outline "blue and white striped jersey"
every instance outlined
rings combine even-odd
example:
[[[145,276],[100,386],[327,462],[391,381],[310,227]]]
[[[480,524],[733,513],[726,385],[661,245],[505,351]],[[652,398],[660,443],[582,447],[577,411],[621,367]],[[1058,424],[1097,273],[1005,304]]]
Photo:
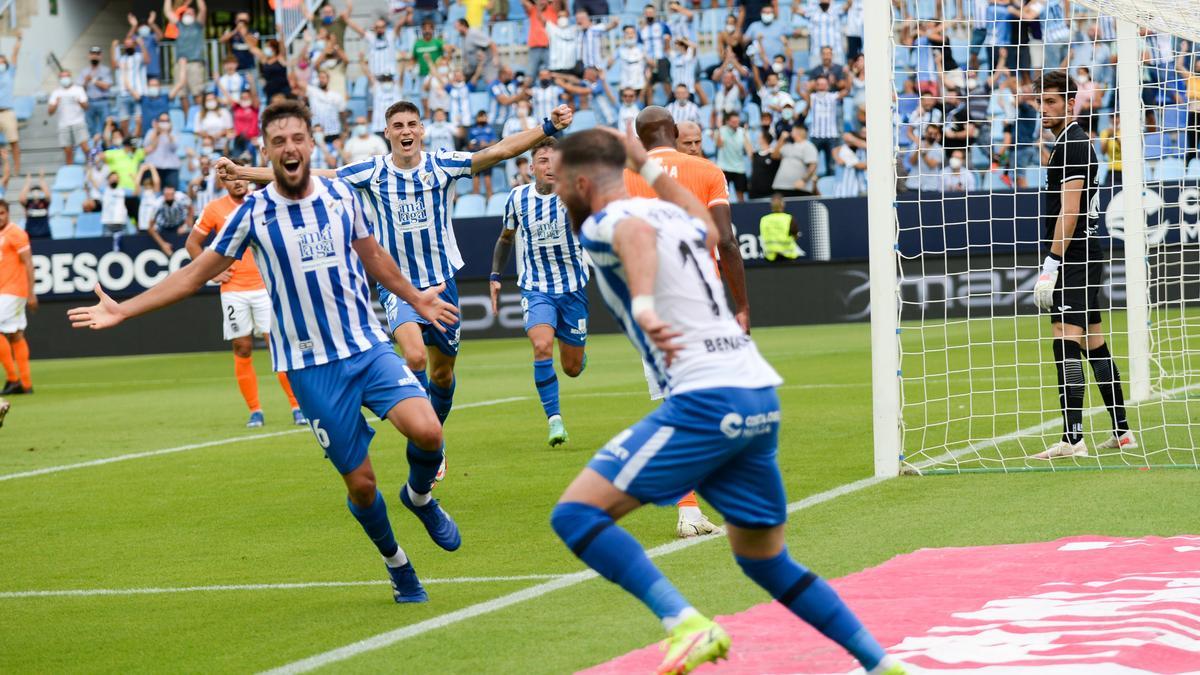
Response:
[[[544,195],[537,192],[535,183],[515,187],[509,194],[505,207],[503,223],[506,229],[516,231],[518,252],[517,265],[519,287],[526,290],[552,294],[570,293],[584,288],[589,277],[578,238],[571,229],[564,206],[554,192]]]
[[[605,61],[603,55],[603,46],[607,38],[608,31],[606,26],[593,24],[580,33],[580,59],[585,67],[594,67],[603,71],[605,67]]]
[[[518,93],[518,87],[515,78],[506,84],[498,79],[492,82],[489,87],[489,99],[488,122],[494,125],[502,127],[510,117],[516,114],[516,103],[503,104],[498,101],[498,96],[510,97]]]
[[[838,93],[831,91],[815,91],[810,94],[810,108],[808,116],[808,128],[813,138],[837,138],[841,136],[842,128],[839,122],[841,118],[838,109],[841,100]]]
[[[471,153],[439,151],[433,153],[423,152],[416,168],[404,171],[394,166],[389,153],[338,168],[338,175],[360,191],[368,221],[381,245],[397,262],[402,272],[419,288],[427,288],[452,278],[463,263],[456,241],[451,219],[453,179],[471,177]]]
[[[367,274],[351,243],[371,234],[352,186],[339,179],[314,179],[311,195],[299,201],[280,196],[274,184],[248,195],[242,205],[231,216],[209,249],[218,254],[239,260],[250,246],[272,302],[271,358],[275,371],[292,371],[347,358],[388,340],[371,308]]]
[[[448,112],[449,120],[454,126],[466,127],[472,125],[475,117],[472,113],[470,97],[471,90],[467,82],[449,84],[446,88],[450,102]]]
[[[531,106],[532,117],[539,121],[550,118],[553,111],[560,103],[564,92],[563,88],[556,84],[552,84],[544,87],[539,84],[530,88]]]
[[[834,63],[844,63],[844,42],[842,7],[841,3],[830,3],[827,10],[821,10],[819,5],[813,4],[808,7],[807,16],[810,23],[810,53],[817,58],[815,62],[819,63],[821,49],[826,46],[831,47],[834,53]]]
[[[671,28],[660,20],[652,24],[641,26],[638,30],[638,40],[645,52],[647,57],[656,61],[665,58],[666,45],[663,38],[671,35]]]
[[[1043,33],[1044,41],[1048,44],[1067,44],[1071,37],[1071,30],[1067,22],[1064,12],[1063,0],[1047,0],[1043,13]]]
[[[399,52],[399,37],[389,29],[382,38],[373,32],[364,38],[365,45],[364,49],[368,57],[369,71],[377,78],[385,74],[396,75],[396,65]]]
[[[741,330],[726,302],[724,292],[705,245],[706,226],[673,204],[657,199],[632,198],[610,202],[603,210],[590,216],[581,227],[580,239],[596,271],[596,282],[607,305],[641,356],[654,383],[668,396],[695,390],[717,388],[761,388],[782,384],[780,377],[760,355],[752,339]],[[683,347],[668,368],[663,354],[647,337],[631,315],[631,300],[625,268],[612,246],[617,224],[630,218],[639,218],[656,229],[657,262],[654,295],[658,316],[682,336],[676,340]]]

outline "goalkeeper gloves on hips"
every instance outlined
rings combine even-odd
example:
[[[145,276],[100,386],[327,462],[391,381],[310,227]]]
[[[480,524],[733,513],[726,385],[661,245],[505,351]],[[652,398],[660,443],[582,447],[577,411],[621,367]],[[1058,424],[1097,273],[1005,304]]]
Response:
[[[1057,284],[1061,257],[1051,253],[1044,260],[1042,269],[1033,290],[1035,303],[1041,310],[1046,311],[1051,309],[1054,291]]]

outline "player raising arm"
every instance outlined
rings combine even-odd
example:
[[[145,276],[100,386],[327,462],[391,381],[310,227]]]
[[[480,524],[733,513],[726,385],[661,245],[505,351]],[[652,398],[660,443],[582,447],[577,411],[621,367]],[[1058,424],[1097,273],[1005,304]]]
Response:
[[[315,171],[316,176],[342,177],[358,190],[366,206],[367,215],[382,246],[420,290],[444,284],[442,299],[453,305],[459,301],[454,275],[463,265],[452,226],[451,209],[453,181],[486,172],[499,163],[522,154],[547,137],[555,135],[571,123],[571,109],[560,105],[539,127],[506,137],[498,143],[475,153],[440,151],[431,153],[423,151],[424,129],[417,106],[403,100],[387,108],[385,136],[392,146],[390,154],[375,157],[331,171]],[[459,325],[456,321],[445,331],[435,330],[402,299],[380,287],[380,300],[387,314],[390,331],[414,374],[427,388],[437,416],[443,423],[451,411],[456,384],[454,369],[459,347]],[[269,169],[238,168],[226,159],[217,163],[218,171],[261,183],[271,179]]]
[[[371,236],[353,189],[341,180],[312,178],[308,165],[314,148],[309,112],[301,104],[285,101],[269,106],[262,114],[262,132],[276,182],[246,198],[209,249],[151,289],[119,304],[98,288],[99,304],[69,310],[73,327],[103,329],[186,298],[229,267],[250,248],[264,277],[277,321],[271,354],[275,370],[288,372],[297,397],[318,442],[347,485],[349,509],[385,559],[396,602],[423,602],[428,599],[407,557],[395,539],[367,452],[374,431],[360,412],[364,405],[408,437],[409,478],[399,498],[420,519],[434,542],[451,552],[461,545],[458,527],[429,494],[444,453],[442,429],[421,386],[389,344],[370,306],[369,288],[363,269],[436,327],[457,321],[457,308],[438,297],[440,286],[418,292]]]
[[[578,377],[585,368],[588,312],[587,284],[589,275],[578,238],[571,229],[561,202],[554,191],[553,161],[557,152],[555,139],[547,138],[533,148],[532,161],[535,182],[512,189],[506,203],[501,233],[495,245],[490,285],[493,313],[498,315],[501,274],[507,266],[515,242],[519,248],[517,268],[525,328],[534,350],[534,380],[549,426],[549,443],[551,447],[566,443],[568,437],[560,410],[558,382],[553,360],[554,340],[558,339],[563,372],[571,377]]]
[[[664,390],[666,400],[655,412],[618,434],[600,450],[567,489],[552,512],[551,525],[569,549],[600,574],[643,601],[662,621],[669,637],[660,673],[684,673],[727,654],[731,639],[720,626],[698,613],[649,560],[640,544],[614,522],[646,502],[668,505],[695,488],[725,517],[731,548],[744,572],[790,610],[850,652],[869,673],[904,673],[827,583],[789,557],[785,544],[786,498],[776,458],[781,414],[776,388],[782,382],[735,319],[724,298],[706,250],[718,239],[716,229],[703,205],[651,161],[635,137],[622,138],[609,130],[595,129],[571,135],[562,142],[556,174],[557,191],[595,267],[596,280],[607,305]],[[627,163],[655,188],[660,199],[629,198],[621,173]]]
[[[1082,410],[1086,385],[1081,358],[1085,352],[1113,424],[1113,435],[1099,445],[1100,449],[1136,449],[1137,442],[1128,425],[1119,371],[1106,343],[1100,311],[1099,292],[1105,276],[1105,259],[1096,237],[1098,214],[1091,207],[1097,184],[1097,160],[1088,134],[1074,121],[1072,113],[1076,88],[1064,71],[1051,71],[1043,76],[1041,98],[1042,124],[1055,138],[1047,166],[1047,215],[1045,225],[1049,250],[1034,289],[1035,301],[1040,309],[1049,314],[1052,327],[1052,347],[1057,373],[1060,408],[1064,419],[1062,439],[1034,457],[1041,459],[1087,456],[1089,452],[1083,436]]]

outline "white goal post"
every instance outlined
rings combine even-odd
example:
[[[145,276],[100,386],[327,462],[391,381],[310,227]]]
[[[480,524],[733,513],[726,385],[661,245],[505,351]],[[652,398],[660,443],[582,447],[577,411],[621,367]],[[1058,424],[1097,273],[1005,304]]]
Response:
[[[1021,3],[1014,4],[1012,43],[998,43],[976,0],[904,0],[864,14],[874,462],[876,475],[1008,471],[1200,466],[1200,236],[1189,238],[1186,228],[1200,229],[1200,98],[1200,0],[1040,0],[1023,4],[1048,13],[1038,17],[1019,15]],[[1103,326],[1119,369],[1131,425],[1144,442],[1139,449],[1102,449],[1110,418],[1088,371],[1084,416],[1090,456],[1049,463],[1030,459],[1063,431],[1048,319],[1034,309],[1031,290],[1041,263],[1045,171],[1040,154],[1050,141],[1023,142],[1032,83],[1060,57],[1072,76],[1089,71],[1096,108],[1084,108],[1103,175],[1089,210],[1101,209],[1111,263],[1097,290],[1104,299]],[[913,136],[924,120],[937,127],[969,128],[981,138],[959,148]],[[1065,7],[1069,38],[1051,34],[1050,6]],[[945,178],[957,165],[972,187],[960,190]],[[1164,214],[1189,209],[1189,200],[1197,202],[1190,222]],[[936,114],[921,115],[926,96],[935,98]],[[1020,51],[1010,74],[1005,60],[1014,58],[1006,47]],[[960,73],[947,68],[946,58],[957,59]],[[953,108],[967,124],[949,120]],[[1178,66],[1158,52],[1178,55]],[[975,118],[977,103],[987,116]]]

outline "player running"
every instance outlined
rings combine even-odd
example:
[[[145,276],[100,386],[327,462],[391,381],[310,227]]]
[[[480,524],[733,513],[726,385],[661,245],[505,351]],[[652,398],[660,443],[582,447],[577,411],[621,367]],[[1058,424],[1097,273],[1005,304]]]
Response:
[[[728,285],[735,309],[735,316],[744,331],[749,332],[750,319],[743,261],[732,226],[732,217],[725,174],[713,163],[702,157],[694,157],[677,149],[680,133],[679,128],[668,109],[658,106],[650,106],[640,112],[636,118],[635,130],[650,158],[701,202],[706,206],[718,232],[718,244],[713,251],[718,251],[721,276]],[[702,512],[695,494],[690,492],[678,502],[677,537],[684,538],[721,533],[721,529],[710,521]],[[658,195],[648,183],[633,172],[625,171],[625,186],[631,196],[653,198]],[[662,399],[662,393],[655,382],[652,366],[643,364],[652,399]]]
[[[589,274],[578,239],[569,226],[564,208],[554,191],[555,181],[553,162],[556,151],[556,139],[547,138],[536,145],[532,152],[532,168],[536,182],[515,188],[510,192],[506,203],[501,233],[495,245],[490,283],[490,292],[493,312],[498,315],[501,272],[507,267],[515,240],[519,250],[517,261],[518,285],[521,290],[525,329],[534,350],[534,380],[549,426],[548,444],[552,447],[566,443],[569,439],[560,410],[558,382],[553,360],[554,340],[558,339],[562,368],[569,377],[579,377],[586,365],[588,299],[586,290]]]
[[[251,247],[271,300],[277,328],[272,334],[272,361],[276,371],[286,371],[318,443],[343,478],[348,491],[348,507],[384,558],[397,604],[428,600],[409,560],[394,538],[383,496],[379,492],[367,450],[374,432],[360,411],[364,405],[408,437],[409,476],[399,498],[420,519],[433,540],[445,550],[454,551],[462,544],[457,526],[430,493],[443,453],[442,429],[422,387],[390,345],[371,308],[367,274],[404,299],[429,322],[456,322],[458,309],[438,297],[440,285],[418,292],[373,238],[353,189],[343,180],[312,177],[309,164],[314,148],[310,113],[301,103],[285,101],[269,106],[261,116],[262,133],[275,182],[247,197],[208,249],[148,291],[122,303],[115,302],[98,287],[99,304],[69,311],[73,327],[103,329],[186,298],[233,264]]]
[[[35,311],[38,307],[38,302],[34,289],[34,272],[30,240],[25,231],[10,222],[8,202],[0,201],[0,333],[5,338],[0,344],[0,360],[6,375],[6,382],[0,394],[33,394],[33,388],[30,367],[30,350],[24,334],[27,325],[26,309]]]
[[[263,336],[270,345],[272,304],[271,299],[253,259],[253,253],[247,250],[243,257],[212,280],[221,284],[221,300],[224,338],[232,343],[237,384],[250,411],[247,428],[263,427],[265,421],[259,398],[258,382],[252,359],[253,335]],[[246,180],[220,181],[227,195],[206,205],[199,220],[188,236],[184,247],[193,260],[199,256],[210,233],[218,233],[232,214],[242,205],[249,190]],[[290,403],[295,425],[305,425],[309,422],[301,411],[285,372],[281,371],[276,374],[280,384]]]
[[[418,107],[402,100],[387,108],[385,133],[392,152],[337,169],[313,171],[316,176],[341,177],[358,190],[367,207],[366,212],[378,240],[419,290],[442,286],[442,299],[453,306],[459,302],[454,273],[463,266],[451,221],[453,181],[483,173],[503,161],[521,155],[546,137],[553,136],[572,122],[571,108],[560,105],[539,127],[506,137],[498,143],[475,153],[440,151],[429,153],[422,150],[424,130]],[[443,423],[451,412],[456,384],[454,369],[459,347],[459,322],[454,322],[446,331],[436,330],[403,300],[381,286],[380,299],[388,318],[389,328],[413,373],[426,388],[438,418]],[[218,161],[218,170],[233,177],[265,183],[271,177],[268,169],[239,168],[226,159]]]
[[[1081,358],[1085,352],[1113,424],[1113,434],[1097,448],[1126,450],[1139,447],[1127,421],[1120,374],[1105,340],[1100,310],[1099,292],[1105,277],[1105,257],[1097,239],[1098,214],[1092,205],[1097,183],[1097,160],[1089,136],[1072,118],[1076,87],[1064,71],[1052,71],[1043,75],[1041,103],[1043,126],[1056,137],[1047,164],[1046,236],[1050,248],[1033,291],[1038,308],[1050,313],[1060,406],[1065,421],[1062,439],[1034,457],[1040,459],[1089,456],[1083,433],[1082,410],[1086,388]]]
[[[611,440],[569,486],[552,512],[551,525],[571,550],[593,569],[643,601],[663,622],[669,636],[660,673],[683,673],[725,656],[731,644],[727,632],[695,610],[648,559],[642,547],[614,521],[647,502],[666,504],[695,488],[725,516],[732,550],[743,571],[793,612],[849,651],[869,673],[902,674],[903,667],[891,659],[827,583],[789,557],[785,544],[786,499],[776,457],[781,414],[775,388],[782,380],[761,356],[725,302],[714,269],[703,261],[719,235],[705,207],[647,156],[639,141],[600,128],[569,135],[560,145],[555,187],[596,269],[597,284],[609,308],[655,376],[667,397],[661,407]],[[661,199],[630,198],[621,178],[626,163],[652,185]]]

